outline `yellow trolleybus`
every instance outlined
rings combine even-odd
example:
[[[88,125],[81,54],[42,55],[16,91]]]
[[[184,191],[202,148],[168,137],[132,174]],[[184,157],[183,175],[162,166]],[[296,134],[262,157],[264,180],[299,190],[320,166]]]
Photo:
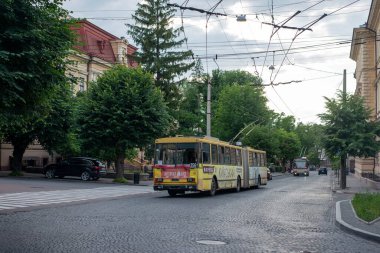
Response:
[[[249,147],[242,147],[230,144],[211,137],[169,137],[157,139],[155,143],[155,161],[153,169],[154,185],[154,190],[159,191],[167,190],[170,196],[174,196],[185,191],[206,192],[211,196],[215,195],[216,191],[222,189],[234,189],[238,192],[243,188],[256,188],[267,183],[266,152],[261,150],[257,150]]]

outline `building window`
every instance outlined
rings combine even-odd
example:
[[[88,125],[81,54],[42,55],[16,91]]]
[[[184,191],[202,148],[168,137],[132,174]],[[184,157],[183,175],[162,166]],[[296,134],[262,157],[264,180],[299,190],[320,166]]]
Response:
[[[97,79],[100,75],[101,74],[97,72],[93,72],[92,77],[92,81],[96,81]]]
[[[85,90],[85,83],[84,78],[80,77],[79,79],[78,77],[79,85],[79,91],[82,92]]]
[[[127,61],[126,63],[126,55],[127,57],[126,49],[124,48],[122,48],[122,62],[120,62],[124,65],[126,65]]]

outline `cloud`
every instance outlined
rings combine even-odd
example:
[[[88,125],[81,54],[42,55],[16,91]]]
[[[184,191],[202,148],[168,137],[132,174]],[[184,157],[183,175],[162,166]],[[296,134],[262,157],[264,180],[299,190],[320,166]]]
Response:
[[[310,28],[314,31],[305,31],[294,40],[288,55],[289,60],[284,58],[284,53],[276,50],[288,49],[297,31],[283,28],[269,41],[273,27],[261,22],[272,22],[271,7],[266,0],[248,1],[224,0],[214,11],[227,14],[227,16],[211,16],[207,24],[207,45],[206,41],[206,14],[185,10],[183,21],[189,48],[193,50],[194,54],[203,57],[204,68],[208,64],[210,71],[218,67],[225,70],[242,69],[253,73],[257,70],[268,84],[271,80],[271,72],[267,66],[274,64],[276,72],[280,67],[280,63],[284,60],[284,64],[273,82],[285,82],[293,80],[301,80],[303,82],[264,88],[269,99],[268,104],[276,111],[282,111],[289,115],[293,113],[296,118],[306,122],[316,119],[316,115],[324,111],[324,96],[333,97],[342,80],[342,75],[332,77],[325,70],[336,73],[342,73],[344,68],[350,73],[347,78],[348,85],[346,90],[354,92],[356,80],[352,78],[352,73],[355,69],[355,63],[349,59],[350,46],[342,44],[325,44],[345,40],[350,42],[353,28],[363,24],[367,19],[371,0],[363,0],[324,18]],[[127,35],[127,29],[124,23],[133,23],[131,16],[137,8],[138,0],[114,0],[110,1],[88,0],[72,0],[64,3],[64,7],[74,11],[74,16],[85,18],[96,18],[88,20],[117,36],[126,36],[133,45],[133,42]],[[290,20],[286,25],[297,27],[302,27],[316,19],[325,13],[330,13],[348,4],[347,0],[326,0]],[[294,14],[298,10],[304,10],[319,1],[304,1],[283,0],[274,2],[274,20],[277,24]],[[213,0],[205,1],[189,0],[187,6],[208,10],[219,1]],[[182,19],[178,10],[173,24],[177,27],[182,26]],[[236,15],[246,14],[247,22],[236,22]],[[183,4],[183,0],[173,0],[169,3]],[[290,64],[290,62],[307,68],[296,67]],[[218,54],[217,65],[211,58],[215,58]],[[206,60],[206,46],[210,59]],[[322,45],[317,48],[309,46]],[[264,52],[268,49],[268,54],[258,52]],[[111,17],[119,20],[109,20]],[[253,62],[252,57],[258,57]],[[299,47],[310,47],[303,49]]]

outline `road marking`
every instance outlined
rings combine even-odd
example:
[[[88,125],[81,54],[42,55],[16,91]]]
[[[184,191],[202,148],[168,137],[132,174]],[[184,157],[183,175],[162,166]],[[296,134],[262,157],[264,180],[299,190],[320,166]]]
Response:
[[[137,186],[139,187],[115,186],[110,187],[103,187],[88,189],[59,190],[53,191],[28,192],[16,193],[0,194],[0,210],[8,210],[13,209],[30,207],[53,204],[65,203],[82,201],[87,200],[92,200],[96,199],[117,197],[131,195],[148,193],[155,192],[152,188]]]

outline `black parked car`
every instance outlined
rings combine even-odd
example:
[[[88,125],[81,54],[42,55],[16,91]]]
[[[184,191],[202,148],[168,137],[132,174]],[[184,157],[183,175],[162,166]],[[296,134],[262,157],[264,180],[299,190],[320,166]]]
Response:
[[[47,178],[53,178],[57,177],[62,178],[66,176],[79,176],[82,180],[86,181],[91,179],[98,180],[102,176],[106,174],[106,169],[104,164],[98,160],[93,158],[83,157],[73,157],[66,160],[64,160],[56,164],[50,164],[45,167],[43,172]]]
[[[325,174],[327,175],[327,168],[323,167],[319,169],[318,174],[318,175]]]
[[[267,172],[267,178],[268,180],[272,180],[272,175],[270,170],[268,167]]]

